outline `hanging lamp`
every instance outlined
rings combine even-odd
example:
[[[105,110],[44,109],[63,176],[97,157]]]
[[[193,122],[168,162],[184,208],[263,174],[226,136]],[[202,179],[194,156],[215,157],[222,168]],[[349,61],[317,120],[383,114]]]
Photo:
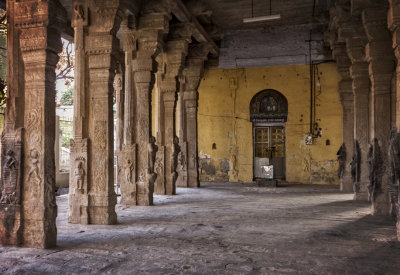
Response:
[[[279,14],[272,15],[272,0],[270,0],[270,15],[257,17],[254,17],[254,6],[253,4],[254,0],[252,0],[252,17],[250,18],[245,18],[243,19],[243,23],[247,23],[262,22],[266,21],[277,20],[281,18],[281,15]]]

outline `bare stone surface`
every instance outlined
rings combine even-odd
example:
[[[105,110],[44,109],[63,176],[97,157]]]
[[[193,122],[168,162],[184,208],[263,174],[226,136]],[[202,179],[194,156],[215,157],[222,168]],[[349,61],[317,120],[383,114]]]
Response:
[[[369,63],[369,73],[371,84],[371,98],[370,121],[372,144],[381,151],[386,153],[381,154],[380,164],[382,167],[380,173],[377,172],[374,176],[375,180],[374,184],[380,181],[380,186],[375,186],[372,203],[374,213],[379,214],[389,214],[390,209],[389,205],[388,184],[389,179],[387,171],[388,163],[388,158],[386,152],[388,152],[389,142],[388,136],[391,129],[391,108],[386,107],[391,105],[392,80],[395,69],[395,59],[392,48],[392,40],[387,24],[388,4],[387,0],[379,0],[364,10],[362,14],[363,23],[368,39],[368,43],[365,50],[367,60]]]
[[[40,274],[102,273],[117,274],[273,274],[289,273],[310,274],[397,274],[400,269],[400,245],[396,241],[394,222],[390,217],[371,216],[369,204],[352,200],[352,195],[340,193],[337,187],[323,186],[291,186],[275,188],[258,187],[254,184],[210,184],[202,183],[203,189],[177,189],[177,196],[155,196],[155,207],[117,207],[119,223],[114,226],[67,224],[67,196],[59,197],[58,238],[58,248],[51,250],[13,248],[0,248],[0,274],[19,274],[23,273]]]

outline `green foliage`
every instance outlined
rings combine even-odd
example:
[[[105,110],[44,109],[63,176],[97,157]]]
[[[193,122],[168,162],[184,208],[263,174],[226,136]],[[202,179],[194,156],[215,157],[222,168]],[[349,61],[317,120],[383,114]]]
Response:
[[[61,146],[65,148],[69,148],[70,144],[70,137],[66,136],[63,136],[62,139]]]
[[[73,86],[71,86],[63,93],[61,97],[60,102],[63,106],[72,106],[73,104],[73,94],[74,90]]]

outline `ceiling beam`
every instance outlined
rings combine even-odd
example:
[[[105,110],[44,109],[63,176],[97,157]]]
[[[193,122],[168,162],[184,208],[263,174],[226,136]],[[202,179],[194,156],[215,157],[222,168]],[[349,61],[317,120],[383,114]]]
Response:
[[[193,37],[199,42],[207,43],[211,46],[210,53],[214,56],[219,56],[219,48],[204,29],[202,25],[198,21],[195,16],[192,15],[188,10],[181,0],[173,0],[172,11],[175,16],[183,23],[188,23],[192,25],[193,31]]]

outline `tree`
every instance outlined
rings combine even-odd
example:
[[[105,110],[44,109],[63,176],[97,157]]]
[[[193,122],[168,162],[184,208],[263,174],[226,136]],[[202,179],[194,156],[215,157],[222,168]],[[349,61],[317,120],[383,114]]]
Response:
[[[61,53],[59,55],[60,58],[58,64],[57,63],[56,70],[57,80],[65,80],[65,84],[66,86],[70,86],[71,85],[74,78],[73,74],[74,64],[74,48],[73,43],[70,42],[66,40],[62,39],[63,48]]]
[[[73,86],[70,86],[62,95],[60,101],[63,106],[72,106],[73,104],[73,94],[74,90]]]

